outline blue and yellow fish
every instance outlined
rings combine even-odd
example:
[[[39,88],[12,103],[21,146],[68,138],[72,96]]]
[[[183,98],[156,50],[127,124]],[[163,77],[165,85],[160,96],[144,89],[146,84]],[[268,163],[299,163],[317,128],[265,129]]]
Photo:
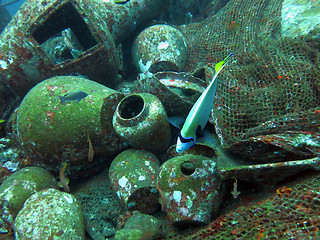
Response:
[[[121,4],[123,4],[130,1],[128,0],[114,0],[114,3]]]
[[[197,131],[199,127],[203,130],[208,121],[212,108],[214,101],[217,86],[217,82],[216,80],[218,75],[225,65],[226,61],[234,54],[232,53],[220,62],[215,65],[215,74],[210,83],[203,93],[201,95],[193,106],[188,115],[179,134],[176,146],[176,150],[179,154],[192,146],[196,143],[197,139]]]

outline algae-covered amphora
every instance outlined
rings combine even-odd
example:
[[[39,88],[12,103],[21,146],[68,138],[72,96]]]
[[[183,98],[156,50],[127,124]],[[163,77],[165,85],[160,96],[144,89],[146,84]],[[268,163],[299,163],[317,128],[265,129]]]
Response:
[[[155,153],[161,152],[167,149],[169,145],[171,135],[169,125],[167,121],[167,114],[162,104],[158,98],[151,94],[147,93],[140,93],[138,94],[133,94],[126,97],[121,100],[114,114],[113,121],[113,126],[116,133],[126,142],[135,147],[149,150]]]
[[[202,156],[189,154],[172,158],[167,161],[161,166],[157,181],[157,187],[161,197],[163,210],[165,210],[170,221],[177,225],[186,223],[197,224],[209,223],[211,215],[217,211],[219,206],[221,182],[216,170],[216,162],[212,159]]]

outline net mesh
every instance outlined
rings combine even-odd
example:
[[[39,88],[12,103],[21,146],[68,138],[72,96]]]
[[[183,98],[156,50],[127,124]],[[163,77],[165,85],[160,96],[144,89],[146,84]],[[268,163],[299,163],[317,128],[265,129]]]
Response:
[[[293,38],[283,36],[281,28],[282,23],[281,12],[284,1],[274,0],[235,0],[229,2],[222,8],[203,21],[186,25],[181,25],[179,28],[186,37],[189,44],[189,53],[185,68],[188,71],[193,71],[204,65],[213,65],[220,61],[233,51],[234,57],[220,74],[216,95],[213,121],[223,142],[224,148],[249,137],[290,130],[309,131],[318,131],[320,111],[319,104],[320,40],[319,35],[320,29],[316,28],[307,34]]]
[[[320,179],[319,175],[304,180],[291,187],[282,186],[275,190],[269,197],[264,200],[245,206],[238,207],[236,210],[220,216],[206,227],[193,233],[183,234],[173,233],[165,239],[184,239],[188,240],[195,239],[286,239],[319,239],[319,234],[320,220],[319,216],[320,194],[319,189]]]

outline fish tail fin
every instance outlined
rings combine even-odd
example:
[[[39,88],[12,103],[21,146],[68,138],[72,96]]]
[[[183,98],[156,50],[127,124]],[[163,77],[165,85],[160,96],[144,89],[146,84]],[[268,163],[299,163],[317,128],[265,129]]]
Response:
[[[59,96],[61,103],[62,104],[66,103],[65,102],[65,98],[63,96]]]
[[[218,73],[224,66],[227,60],[232,56],[233,56],[233,53],[230,53],[228,56],[221,61],[216,64],[215,67],[215,72]]]

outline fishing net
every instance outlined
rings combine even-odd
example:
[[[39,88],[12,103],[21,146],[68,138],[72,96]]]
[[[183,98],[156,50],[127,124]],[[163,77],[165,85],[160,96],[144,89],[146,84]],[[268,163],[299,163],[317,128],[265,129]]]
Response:
[[[284,31],[283,8],[283,1],[275,0],[235,0],[227,2],[220,10],[213,9],[211,16],[200,22],[180,26],[179,28],[188,40],[189,48],[189,53],[185,68],[188,71],[193,71],[204,66],[213,66],[216,62],[220,61],[233,51],[234,57],[219,75],[219,79],[213,112],[213,117],[210,121],[216,125],[216,129],[224,147],[249,138],[249,137],[284,132],[289,130],[300,131],[319,131],[320,110],[319,106],[320,56],[320,30],[319,25],[307,34],[287,37]],[[319,10],[320,4],[316,1],[296,1],[297,5],[302,4],[314,4],[310,7]]]
[[[200,68],[207,69],[214,68],[214,64],[220,61],[233,52],[234,56],[220,74],[212,117],[210,121],[214,124],[223,146],[227,148],[252,137],[303,131],[313,132],[319,132],[320,115],[319,98],[320,84],[320,31],[319,24],[307,33],[301,34],[300,29],[293,30],[293,34],[288,34],[287,19],[283,18],[284,6],[291,6],[284,1],[274,0],[235,0],[231,1],[213,1],[211,13],[205,20],[190,24],[178,26],[180,30],[187,39],[189,50],[185,70],[198,73]],[[319,175],[309,178],[289,188],[284,187],[280,188],[264,200],[250,205],[244,205],[226,214],[222,214],[208,226],[195,233],[185,234],[169,234],[166,239],[304,239],[314,236],[319,236]],[[301,1],[295,0],[295,6],[310,5],[310,11],[317,11],[318,19],[320,12],[320,1]],[[212,74],[209,70],[205,75],[206,80],[210,81]],[[291,9],[295,15],[297,9]]]
[[[206,227],[193,233],[184,234],[174,233],[170,234],[166,239],[178,240],[212,239],[220,240],[221,239],[313,239],[319,239],[319,230],[320,224],[319,211],[320,197],[319,186],[320,180],[319,176],[313,176],[290,187],[283,186],[278,188],[264,200],[260,201],[256,201],[252,203],[238,207],[236,210],[222,215],[211,223]]]

